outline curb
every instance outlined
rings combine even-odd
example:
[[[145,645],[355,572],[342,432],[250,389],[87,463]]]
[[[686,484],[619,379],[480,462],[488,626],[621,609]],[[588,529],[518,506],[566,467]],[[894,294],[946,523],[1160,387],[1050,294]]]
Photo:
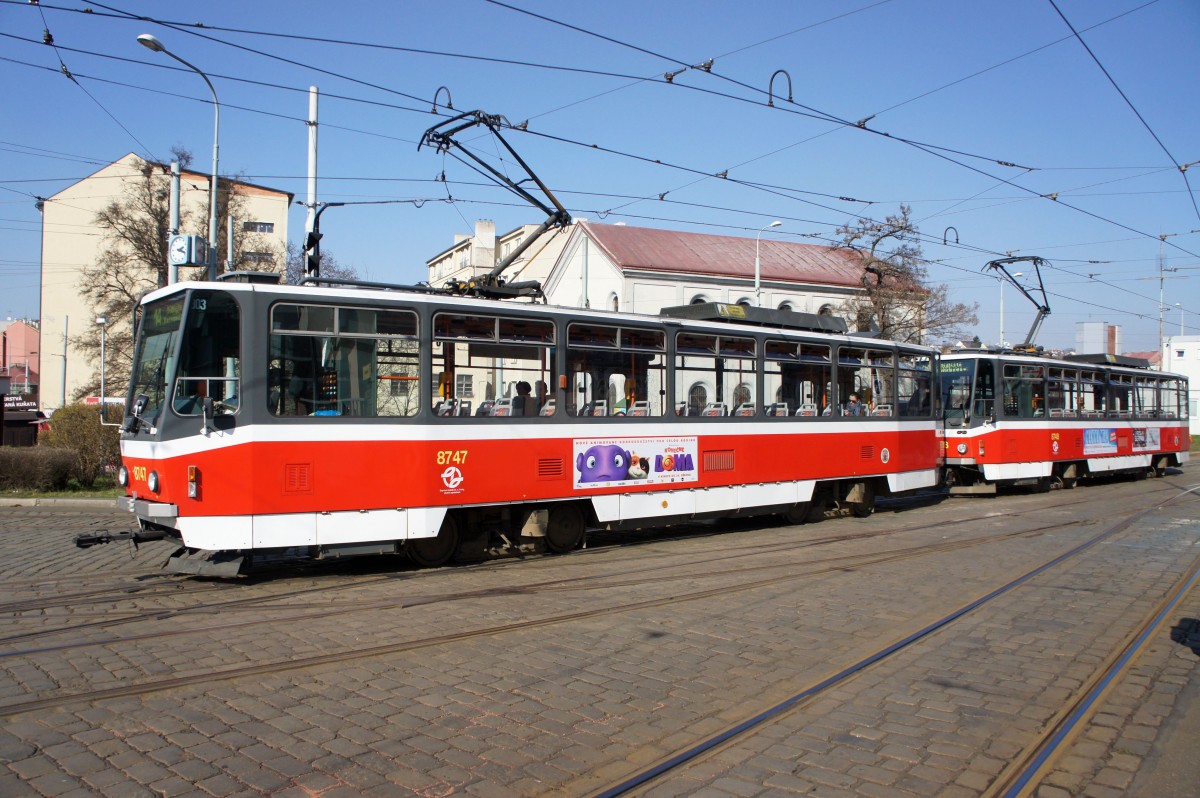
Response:
[[[0,498],[0,507],[49,507],[53,506],[83,508],[87,507],[114,510],[124,509],[117,506],[120,499],[115,498]]]

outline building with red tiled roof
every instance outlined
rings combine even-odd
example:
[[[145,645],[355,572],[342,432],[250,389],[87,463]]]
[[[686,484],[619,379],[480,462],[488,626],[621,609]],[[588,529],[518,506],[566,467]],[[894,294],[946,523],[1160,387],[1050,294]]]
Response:
[[[564,247],[542,282],[550,303],[653,314],[664,307],[702,302],[725,302],[817,313],[839,313],[846,300],[862,294],[862,259],[852,250],[785,241],[663,230],[584,221],[573,225]],[[756,282],[756,253],[759,264]]]
[[[717,302],[847,316],[846,302],[864,294],[862,260],[854,250],[787,241],[767,237],[753,238],[686,232],[578,220],[565,229],[547,232],[503,274],[506,281],[539,281],[550,304],[655,314],[664,307],[704,302]],[[451,279],[464,280],[487,272],[538,228],[531,224],[497,236],[493,222],[478,221],[473,236],[459,235],[453,245],[427,261],[430,283],[437,286]],[[759,265],[756,282],[756,254]]]

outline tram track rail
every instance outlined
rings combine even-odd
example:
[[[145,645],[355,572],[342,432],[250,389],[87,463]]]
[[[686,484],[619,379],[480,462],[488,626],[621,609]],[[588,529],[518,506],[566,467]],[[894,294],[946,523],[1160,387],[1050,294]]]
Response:
[[[858,555],[846,555],[819,567],[727,585],[579,611],[377,645],[350,648],[337,652],[241,666],[214,671],[150,680],[94,690],[73,692],[0,705],[0,717],[8,717],[46,709],[123,697],[137,696],[240,678],[268,675],[352,661],[362,658],[384,656],[466,641],[688,602],[707,600],[824,575],[897,562],[923,556],[951,552],[1040,533],[1044,530],[1019,530],[969,538],[956,538],[929,544]],[[165,635],[160,632],[138,637],[160,638]],[[113,645],[123,641],[99,641],[94,644]],[[431,596],[426,603],[442,600]],[[45,648],[41,652],[59,649]]]
[[[328,603],[272,607],[274,603],[304,596],[319,595],[359,589],[401,579],[432,577],[437,571],[412,571],[271,594],[175,608],[158,607],[116,617],[106,615],[94,620],[0,637],[0,645],[11,646],[23,642],[93,629],[105,629],[135,623],[225,612],[293,611],[291,615],[272,614],[259,620],[154,632],[131,636],[72,642],[36,649],[15,649],[0,652],[0,660],[52,650],[65,650],[160,637],[208,633],[221,628],[242,628],[255,625],[310,620],[341,614],[383,609],[404,609],[431,603],[578,590],[637,586],[650,581],[659,582],[673,577],[664,573],[662,561],[622,567],[618,571],[571,578],[526,582],[508,586],[450,593],[442,593],[333,606]],[[740,545],[734,554],[727,548],[702,560],[691,559],[674,567],[691,568],[713,562],[727,564],[740,558],[782,553],[833,544],[886,538],[930,529],[931,524],[921,523],[886,529],[828,535],[783,543]],[[778,563],[705,572],[690,571],[676,575],[676,579],[694,579],[752,572],[781,567]],[[989,512],[964,519],[970,521],[995,518],[997,513]],[[502,566],[512,561],[494,561],[480,566]],[[1021,517],[1024,511],[1002,513],[1007,517]],[[646,579],[629,578],[638,574],[652,574]],[[311,613],[294,613],[299,609],[313,609]],[[204,582],[203,592],[216,585]],[[1031,534],[1039,530],[1031,529],[1018,534]],[[92,592],[78,595],[91,599]],[[138,598],[146,598],[146,594],[133,594]],[[166,593],[172,599],[181,595]],[[678,540],[677,536],[662,541]]]
[[[761,711],[631,774],[618,783],[591,793],[592,798],[615,798],[651,788],[673,773],[766,728],[799,711],[835,687],[840,687],[867,670],[896,656],[967,615],[1018,588],[1046,572],[1126,530],[1148,515],[1200,489],[1191,486],[1162,502],[1128,515],[1097,534],[948,613],[917,630],[874,651]],[[1016,798],[1027,795],[1034,776],[1043,772],[1063,745],[1079,727],[1079,722],[1096,704],[1118,673],[1145,643],[1151,633],[1161,625],[1168,612],[1200,579],[1200,558],[1197,558],[1152,612],[1094,674],[1043,732],[996,780],[996,784],[985,793],[985,798]]]

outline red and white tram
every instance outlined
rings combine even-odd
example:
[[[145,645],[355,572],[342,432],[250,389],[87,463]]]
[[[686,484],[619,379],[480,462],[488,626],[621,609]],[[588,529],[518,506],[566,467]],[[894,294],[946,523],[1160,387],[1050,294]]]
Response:
[[[953,493],[994,493],[998,485],[1031,485],[1039,488],[1074,487],[1078,479],[1102,473],[1120,472],[1161,475],[1165,468],[1187,462],[1190,445],[1187,379],[1183,376],[1150,370],[1145,360],[1109,355],[1084,355],[1055,359],[1032,352],[983,350],[943,355],[939,368],[940,393],[944,412],[945,479]]]
[[[695,518],[774,513],[802,519],[817,505],[838,501],[859,515],[872,512],[875,496],[936,486],[941,466],[934,349],[846,335],[825,317],[724,305],[693,306],[654,316],[609,313],[406,290],[280,286],[232,276],[216,283],[184,283],[157,290],[143,299],[126,419],[122,429],[123,484],[144,532],[178,538],[186,551],[175,570],[233,572],[251,555],[303,547],[314,558],[401,551],[422,565],[475,557],[494,547],[541,543],[555,552],[578,546],[586,528],[654,526]],[[852,392],[859,395],[865,415],[848,415],[843,406]]]

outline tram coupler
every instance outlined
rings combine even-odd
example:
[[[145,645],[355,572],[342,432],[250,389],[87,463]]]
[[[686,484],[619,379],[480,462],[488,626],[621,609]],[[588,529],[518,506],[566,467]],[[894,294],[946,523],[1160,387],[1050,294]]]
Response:
[[[75,545],[79,548],[89,548],[93,546],[120,541],[131,540],[136,548],[140,543],[150,541],[163,539],[166,535],[164,531],[141,529],[129,529],[115,532],[105,529],[92,532],[80,533],[75,538]]]
[[[107,530],[98,530],[94,532],[81,533],[75,537],[75,545],[79,548],[89,548],[96,545],[106,544],[117,541],[132,540],[136,546],[139,541],[137,531],[129,530],[114,532]]]

